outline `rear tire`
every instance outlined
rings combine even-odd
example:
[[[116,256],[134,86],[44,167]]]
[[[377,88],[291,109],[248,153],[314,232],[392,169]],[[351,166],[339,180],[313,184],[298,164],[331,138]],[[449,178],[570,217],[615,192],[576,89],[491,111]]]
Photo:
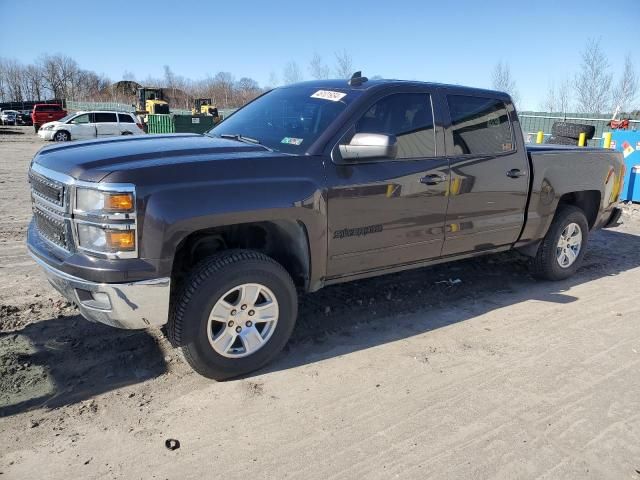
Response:
[[[266,255],[250,250],[230,250],[210,257],[195,267],[174,302],[168,326],[168,335],[174,345],[180,346],[186,360],[196,372],[206,377],[221,380],[257,370],[272,360],[286,344],[293,330],[297,315],[297,293],[291,277],[282,266]],[[263,294],[259,292],[252,302],[243,300],[243,289],[234,298],[233,293],[244,286],[261,286],[267,297],[272,297],[270,302],[263,303]],[[270,305],[275,301],[275,321],[268,319],[263,325],[259,319],[265,309],[262,305]],[[261,336],[255,344],[256,332]]]
[[[578,140],[581,133],[585,133],[587,140],[592,139],[595,133],[595,126],[591,125],[563,122],[555,122],[552,126],[552,135],[562,137],[572,138]]]
[[[554,281],[566,279],[574,274],[580,266],[586,251],[589,228],[585,214],[581,209],[572,205],[560,205],[549,229],[538,249],[536,256],[531,263],[531,273],[535,278]],[[566,236],[572,238],[569,242],[565,241]],[[576,252],[576,244],[580,247]]]
[[[38,133],[40,126],[39,124],[34,124],[33,127],[34,125],[34,129],[35,133]]]

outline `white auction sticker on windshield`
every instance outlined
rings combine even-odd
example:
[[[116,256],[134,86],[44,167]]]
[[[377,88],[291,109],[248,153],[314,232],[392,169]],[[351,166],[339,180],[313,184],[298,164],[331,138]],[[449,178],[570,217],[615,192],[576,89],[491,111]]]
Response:
[[[281,143],[286,144],[295,145],[297,146],[302,144],[303,140],[302,138],[284,137],[281,141]]]
[[[313,95],[312,93],[311,98],[317,98],[337,102],[335,101],[339,101],[348,94],[342,92],[322,90],[318,90]]]

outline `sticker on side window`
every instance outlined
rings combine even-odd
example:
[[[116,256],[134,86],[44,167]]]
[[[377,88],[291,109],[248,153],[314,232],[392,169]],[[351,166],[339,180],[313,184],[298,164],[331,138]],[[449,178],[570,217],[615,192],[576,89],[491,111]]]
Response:
[[[298,146],[302,144],[303,140],[302,138],[284,137],[281,141],[281,143],[286,144],[294,145]]]
[[[316,98],[323,99],[336,102],[339,101],[347,95],[346,93],[334,91],[323,90],[319,90],[315,92],[315,93],[311,95],[311,98]]]

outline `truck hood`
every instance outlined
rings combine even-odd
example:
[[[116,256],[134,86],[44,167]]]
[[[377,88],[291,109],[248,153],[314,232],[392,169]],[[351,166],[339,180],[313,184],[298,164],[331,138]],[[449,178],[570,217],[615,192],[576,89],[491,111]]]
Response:
[[[127,171],[138,171],[163,165],[174,166],[184,164],[222,159],[267,156],[274,155],[263,146],[246,144],[233,140],[215,138],[196,134],[172,134],[170,135],[150,135],[121,137],[56,144],[42,148],[33,159],[33,163],[58,172],[69,175],[78,180],[93,182],[99,182],[112,173],[118,172],[117,181],[125,181]],[[109,181],[116,181],[110,177]]]

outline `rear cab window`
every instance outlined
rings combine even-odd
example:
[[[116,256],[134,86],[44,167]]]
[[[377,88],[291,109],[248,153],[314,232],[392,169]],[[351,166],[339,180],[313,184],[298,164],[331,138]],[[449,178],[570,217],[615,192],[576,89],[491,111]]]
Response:
[[[506,104],[499,99],[465,95],[446,95],[451,118],[451,133],[453,144],[453,155],[486,155],[499,154],[513,151],[515,148],[512,129]]]
[[[36,112],[53,112],[62,111],[62,108],[58,105],[37,105],[33,107]]]

